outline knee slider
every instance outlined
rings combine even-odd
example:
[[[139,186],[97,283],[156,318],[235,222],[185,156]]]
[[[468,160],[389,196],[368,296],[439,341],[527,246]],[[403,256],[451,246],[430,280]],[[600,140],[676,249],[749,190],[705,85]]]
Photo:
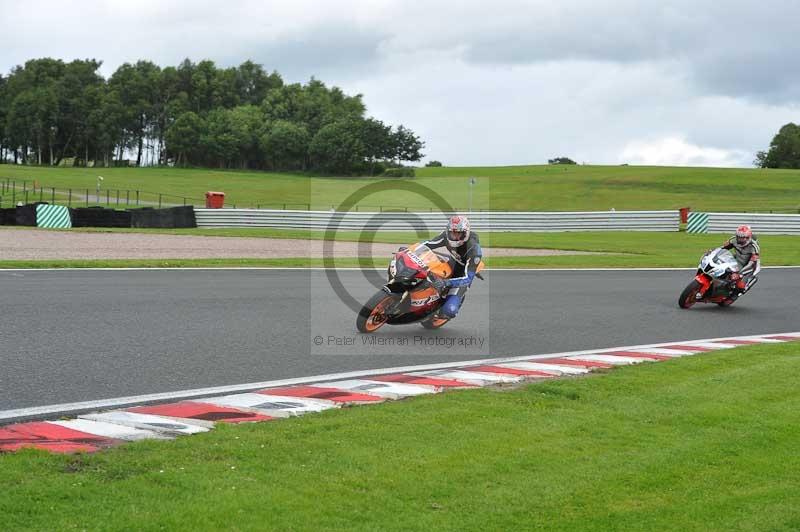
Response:
[[[441,309],[440,314],[444,317],[452,319],[456,317],[462,303],[462,299],[461,296],[455,295],[449,295],[446,299],[444,304]]]

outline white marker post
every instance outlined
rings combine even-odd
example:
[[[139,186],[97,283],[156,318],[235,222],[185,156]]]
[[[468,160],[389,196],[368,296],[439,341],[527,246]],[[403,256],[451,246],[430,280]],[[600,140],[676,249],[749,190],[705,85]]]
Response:
[[[103,177],[98,175],[97,177],[96,186],[96,201],[99,205],[100,203],[100,193],[101,183],[104,179]]]
[[[476,183],[477,181],[475,177],[471,177],[469,181],[468,208],[468,212],[472,212],[473,187]]]

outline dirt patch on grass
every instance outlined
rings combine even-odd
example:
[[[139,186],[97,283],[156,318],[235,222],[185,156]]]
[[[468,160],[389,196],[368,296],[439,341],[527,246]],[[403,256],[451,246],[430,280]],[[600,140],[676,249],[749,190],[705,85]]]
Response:
[[[133,233],[98,233],[42,230],[38,229],[0,229],[0,260],[81,260],[104,259],[157,259],[292,258],[319,258],[323,256],[323,242],[315,240],[199,236]],[[399,245],[378,243],[367,245],[351,242],[335,242],[332,249],[334,257],[388,257]],[[539,249],[502,248],[484,248],[484,256],[537,256],[598,254],[591,252]]]

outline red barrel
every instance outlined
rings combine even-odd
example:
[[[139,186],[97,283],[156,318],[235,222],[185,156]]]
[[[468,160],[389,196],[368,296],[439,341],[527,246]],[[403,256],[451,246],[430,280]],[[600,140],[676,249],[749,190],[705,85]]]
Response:
[[[212,208],[216,209],[223,208],[225,194],[222,192],[207,191],[205,195],[206,199],[206,208]]]

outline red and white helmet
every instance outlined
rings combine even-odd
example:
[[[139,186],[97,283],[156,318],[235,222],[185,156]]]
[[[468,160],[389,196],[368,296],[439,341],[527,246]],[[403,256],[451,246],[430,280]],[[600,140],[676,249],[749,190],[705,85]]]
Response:
[[[742,247],[746,246],[752,242],[752,235],[753,237],[752,229],[747,225],[742,225],[737,228],[735,235],[737,247]]]
[[[470,238],[470,223],[468,217],[457,215],[450,218],[447,227],[447,238],[448,242],[451,247],[458,247],[465,243]]]

